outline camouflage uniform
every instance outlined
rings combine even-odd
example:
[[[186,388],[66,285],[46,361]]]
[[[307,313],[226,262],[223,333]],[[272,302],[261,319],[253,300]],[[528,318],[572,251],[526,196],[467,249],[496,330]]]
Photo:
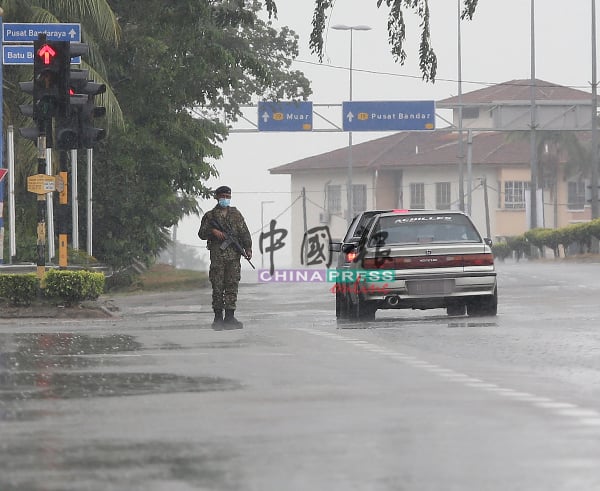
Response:
[[[241,275],[240,253],[236,250],[235,245],[231,244],[225,249],[219,249],[222,243],[211,233],[214,227],[210,222],[214,220],[232,231],[240,245],[246,250],[251,249],[252,243],[250,233],[242,215],[238,209],[230,206],[224,208],[218,205],[203,216],[198,234],[200,238],[207,241],[207,246],[210,252],[210,264],[209,277],[212,287],[212,304],[213,310],[229,309],[235,311],[239,283]]]

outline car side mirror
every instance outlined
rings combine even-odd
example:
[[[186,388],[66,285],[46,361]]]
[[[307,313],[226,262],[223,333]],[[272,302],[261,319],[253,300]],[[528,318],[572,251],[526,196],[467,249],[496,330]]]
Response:
[[[492,239],[487,237],[485,239],[484,237],[484,242],[490,247],[492,247],[493,243]]]
[[[347,253],[355,249],[357,244],[355,243],[346,243],[341,246],[341,249],[343,253]]]
[[[330,252],[340,252],[341,250],[341,246],[342,246],[341,242],[330,242],[329,244],[329,248]]]

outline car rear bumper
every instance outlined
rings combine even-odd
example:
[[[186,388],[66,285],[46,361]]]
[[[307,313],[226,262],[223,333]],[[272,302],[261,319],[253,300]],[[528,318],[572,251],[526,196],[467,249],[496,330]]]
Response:
[[[388,282],[361,282],[358,289],[362,295],[363,299],[373,301],[386,302],[392,297],[405,303],[409,300],[421,301],[428,299],[459,299],[463,297],[484,296],[493,295],[497,287],[496,271],[481,273],[466,273],[440,276],[428,275],[424,276],[418,275],[396,279]]]

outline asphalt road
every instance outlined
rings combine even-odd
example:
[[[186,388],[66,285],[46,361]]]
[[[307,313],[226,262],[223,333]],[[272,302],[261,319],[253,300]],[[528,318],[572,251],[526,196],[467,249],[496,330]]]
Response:
[[[92,320],[0,319],[0,490],[52,491],[57,490],[341,490],[531,490],[600,490],[600,338],[599,327],[600,264],[499,263],[499,314],[494,318],[447,317],[444,311],[381,311],[372,323],[335,323],[334,299],[327,284],[242,284],[238,317],[245,322],[244,330],[212,331],[209,291],[112,297],[120,309],[118,317]]]

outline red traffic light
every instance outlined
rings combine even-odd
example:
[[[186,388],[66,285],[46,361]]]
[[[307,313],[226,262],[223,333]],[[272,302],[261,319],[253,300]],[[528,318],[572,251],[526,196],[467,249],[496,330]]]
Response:
[[[51,45],[45,44],[37,51],[38,56],[42,59],[43,63],[43,64],[48,65],[52,63],[52,59],[56,56],[56,51],[50,46]]]

